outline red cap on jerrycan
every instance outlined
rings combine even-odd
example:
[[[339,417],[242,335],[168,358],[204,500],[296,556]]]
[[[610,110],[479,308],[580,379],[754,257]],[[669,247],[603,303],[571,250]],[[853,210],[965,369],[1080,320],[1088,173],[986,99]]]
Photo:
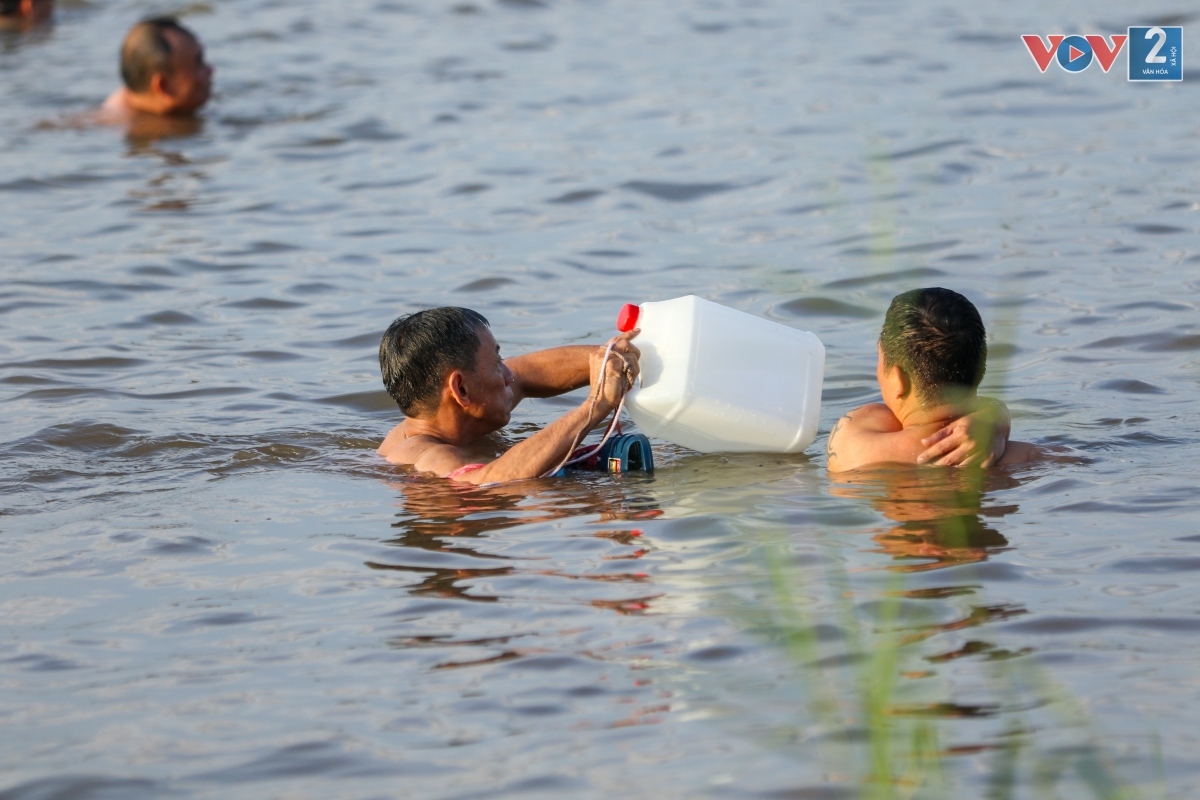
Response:
[[[640,306],[632,304],[625,304],[618,314],[616,326],[619,332],[628,332],[632,330],[636,327],[640,314]]]

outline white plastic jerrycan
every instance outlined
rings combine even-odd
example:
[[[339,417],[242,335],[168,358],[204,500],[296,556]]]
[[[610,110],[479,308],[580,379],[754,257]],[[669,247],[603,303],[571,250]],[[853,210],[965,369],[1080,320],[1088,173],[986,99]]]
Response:
[[[641,351],[641,379],[626,397],[625,409],[645,434],[702,452],[747,452],[798,453],[814,441],[819,420],[825,351],[817,336],[692,296],[623,307],[618,318],[618,330],[642,329],[633,342]]]

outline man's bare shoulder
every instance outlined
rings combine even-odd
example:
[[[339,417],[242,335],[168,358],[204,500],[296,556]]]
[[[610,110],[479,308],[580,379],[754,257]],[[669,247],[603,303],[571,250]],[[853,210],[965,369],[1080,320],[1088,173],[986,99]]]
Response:
[[[887,433],[898,432],[904,428],[888,406],[882,403],[870,403],[859,407],[849,412],[840,420],[839,424],[844,422],[847,429],[868,432]]]
[[[431,473],[440,477],[445,477],[460,468],[472,462],[470,455],[461,448],[423,435],[407,436],[402,423],[391,430],[377,450],[378,454],[391,464],[398,466],[409,466],[421,472]]]
[[[377,449],[377,453],[391,463],[404,463],[392,460],[394,456],[399,457],[398,451],[406,438],[404,431],[404,424],[400,423],[391,430]]]
[[[123,87],[112,92],[103,104],[91,115],[96,124],[122,124],[130,121],[135,112],[129,101],[129,90]]]
[[[877,403],[862,406],[853,410],[837,421],[830,433],[827,448],[828,457],[827,469],[832,472],[851,470],[869,463],[894,460],[895,439],[897,434],[903,433],[903,426],[886,405]]]

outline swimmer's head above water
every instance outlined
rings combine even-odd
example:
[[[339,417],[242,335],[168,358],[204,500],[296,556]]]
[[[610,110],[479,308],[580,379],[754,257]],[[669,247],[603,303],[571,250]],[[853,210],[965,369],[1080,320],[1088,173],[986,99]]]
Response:
[[[190,116],[204,106],[210,97],[213,69],[205,60],[203,46],[196,35],[169,16],[141,21],[128,32],[120,51],[120,72],[125,86],[111,96],[105,106],[106,112],[123,111],[165,116]]]
[[[887,384],[901,381],[910,384],[914,391],[912,399],[923,405],[936,405],[940,403],[972,401],[985,372],[987,355],[986,331],[978,310],[966,297],[947,288],[925,288],[904,292],[893,299],[886,314],[879,341],[878,376],[886,402],[897,394],[886,391]]]
[[[448,397],[466,396],[472,400],[471,412],[490,428],[497,429],[507,424],[512,408],[511,374],[501,359],[487,319],[473,310],[456,307],[444,307],[420,311],[395,320],[382,337],[379,354],[382,379],[388,392],[406,416],[419,418],[435,415]]]

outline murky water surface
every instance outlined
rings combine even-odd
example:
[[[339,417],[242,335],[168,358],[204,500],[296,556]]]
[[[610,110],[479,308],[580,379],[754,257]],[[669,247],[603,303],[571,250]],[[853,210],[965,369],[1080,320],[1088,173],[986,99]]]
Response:
[[[1129,783],[1164,780],[1174,797],[1200,792],[1197,399],[1200,394],[1197,85],[1129,85],[1121,70],[1038,74],[1017,36],[1031,32],[1122,32],[1130,24],[1188,19],[1171,3],[1036,3],[974,4],[577,0],[316,3],[249,0],[183,5],[217,69],[217,95],[195,133],[152,141],[58,124],[113,89],[118,39],[152,2],[63,2],[53,29],[0,39],[0,554],[0,796],[7,798],[624,796],[849,797],[857,790],[862,764],[827,758],[822,743],[857,730],[853,713],[822,720],[810,710],[812,676],[778,634],[791,601],[817,626],[823,670],[853,661],[849,629],[905,631],[895,715],[933,718],[959,796],[979,796],[1005,743],[1069,758],[1088,742]],[[661,445],[654,476],[583,477],[486,492],[413,477],[379,462],[372,449],[399,417],[380,387],[374,348],[392,317],[427,305],[466,304],[488,315],[506,353],[607,337],[620,304],[689,293],[818,332],[829,349],[821,437],[803,458],[702,456]],[[1016,438],[1073,446],[1083,459],[989,476],[981,486],[937,470],[831,478],[824,472],[824,433],[844,411],[873,398],[874,338],[890,297],[921,284],[955,287],[979,304],[993,337],[990,389],[1011,404]],[[577,400],[526,404],[509,432],[517,438]],[[774,571],[796,595],[790,601],[768,580]]]

